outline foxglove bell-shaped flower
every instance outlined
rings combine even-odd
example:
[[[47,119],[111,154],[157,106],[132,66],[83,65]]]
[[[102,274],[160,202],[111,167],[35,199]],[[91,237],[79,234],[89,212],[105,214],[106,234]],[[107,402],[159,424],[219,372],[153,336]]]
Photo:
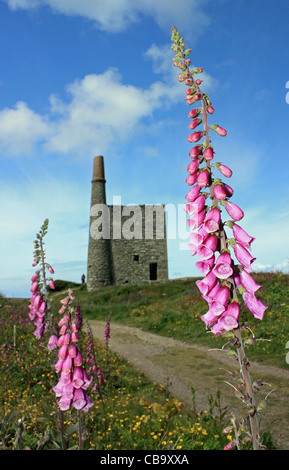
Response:
[[[218,243],[218,239],[215,234],[212,234],[197,248],[197,253],[199,257],[203,260],[206,260],[212,258],[217,247]]]
[[[61,374],[59,382],[53,389],[59,399],[58,404],[59,408],[63,411],[69,410],[71,403],[74,408],[88,412],[92,404],[86,391],[91,382],[82,364],[82,356],[80,351],[76,346],[74,342],[78,332],[81,328],[83,320],[78,303],[75,310],[75,320],[72,324],[70,303],[74,298],[72,291],[69,291],[68,297],[61,302],[68,310],[69,314],[66,312],[63,317],[58,323],[60,330],[63,334],[59,338],[56,343],[58,348],[58,360],[55,366],[56,371]]]
[[[209,301],[210,309],[213,313],[217,316],[221,315],[224,312],[229,300],[230,292],[229,288],[225,285],[221,287],[211,301]]]
[[[242,269],[239,274],[239,279],[241,284],[247,292],[254,295],[256,291],[260,289],[262,286],[256,283],[255,281],[249,273],[244,269]]]
[[[265,311],[268,307],[264,305],[262,301],[256,296],[255,295],[248,292],[244,292],[242,296],[245,304],[256,319],[262,320]]]
[[[196,266],[199,271],[205,275],[209,273],[213,267],[215,262],[215,256],[213,253],[212,257],[209,258],[205,260],[199,261],[196,262]]]
[[[47,348],[51,351],[57,348],[57,344],[58,338],[56,334],[52,334],[50,338],[47,345]]]
[[[235,223],[233,223],[233,234],[235,238],[235,240],[244,246],[250,249],[251,248],[251,244],[255,239],[255,238],[248,235],[246,231],[238,225]]]
[[[236,223],[244,217],[244,212],[240,207],[229,200],[234,194],[233,188],[219,178],[215,178],[213,171],[215,167],[225,178],[231,178],[232,170],[221,162],[210,164],[214,157],[214,151],[210,138],[210,129],[222,136],[227,136],[227,131],[219,125],[208,123],[208,115],[215,113],[207,94],[200,91],[202,80],[194,78],[194,74],[202,72],[202,68],[189,69],[183,42],[177,30],[173,26],[172,31],[173,49],[177,54],[174,60],[175,65],[182,68],[181,77],[187,87],[186,100],[188,105],[193,104],[194,100],[201,100],[202,105],[189,111],[189,117],[193,120],[188,124],[191,130],[203,123],[203,130],[195,130],[188,138],[188,142],[197,143],[191,150],[189,155],[192,160],[188,166],[189,175],[186,180],[187,184],[191,187],[186,196],[187,203],[184,209],[190,217],[187,223],[191,230],[189,247],[194,255],[200,257],[196,264],[204,277],[196,282],[203,298],[208,302],[209,311],[201,318],[216,336],[239,327],[240,306],[236,298],[236,286],[243,297],[245,303],[256,318],[261,318],[266,307],[256,298],[255,293],[260,287],[248,273],[255,258],[249,253],[254,238],[250,236]],[[222,205],[232,221],[221,221]],[[227,224],[233,231],[234,238],[228,238],[225,229]],[[236,267],[229,251],[232,250],[240,266]],[[210,208],[204,197],[213,202]],[[205,167],[199,167],[203,162]],[[198,143],[203,138],[203,143]],[[218,257],[215,252],[220,252]]]
[[[210,209],[208,213],[206,215],[203,227],[208,233],[212,232],[216,232],[219,228],[221,219],[220,211],[217,207]]]
[[[203,295],[207,295],[210,291],[215,285],[217,283],[217,279],[215,275],[211,271],[201,280],[196,281],[196,284]]]
[[[73,371],[72,379],[72,383],[75,388],[81,388],[84,382],[83,379],[83,371],[81,367],[75,367]]]
[[[218,258],[217,258],[215,267],[213,269],[213,273],[220,279],[226,279],[231,276],[232,276],[233,272],[233,270],[231,266],[232,264],[232,260],[230,254],[226,251],[222,253],[221,253]]]
[[[85,397],[84,392],[81,388],[75,388],[74,391],[74,395],[72,405],[75,409],[80,410],[87,404]]]
[[[244,217],[244,213],[240,207],[230,201],[227,201],[224,205],[226,210],[229,215],[234,221],[238,221],[242,219]]]
[[[237,243],[236,242],[233,246],[233,249],[236,257],[239,262],[249,271],[253,270],[252,269],[251,267],[252,261],[253,263],[256,258],[255,258],[248,252],[246,248],[244,248],[241,244]]]
[[[194,202],[196,200],[200,193],[200,187],[196,185],[197,186],[192,187],[188,192],[185,198],[189,202]]]
[[[223,333],[224,332],[229,331],[233,329],[238,328],[238,321],[240,313],[240,309],[238,301],[232,301],[227,307],[220,317],[219,317],[217,322],[213,325],[211,329],[215,336],[217,336]]]
[[[204,208],[206,199],[204,195],[200,195],[200,196],[196,198],[194,202],[187,204],[186,205],[184,209],[188,214],[188,215],[192,215],[202,211]]]
[[[198,228],[203,222],[205,218],[206,213],[204,209],[203,210],[194,214],[191,218],[187,220],[187,224],[192,230]]]

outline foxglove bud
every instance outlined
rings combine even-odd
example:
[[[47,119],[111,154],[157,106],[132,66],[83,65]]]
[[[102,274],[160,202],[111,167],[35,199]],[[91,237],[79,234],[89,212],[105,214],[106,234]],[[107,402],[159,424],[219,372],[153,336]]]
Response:
[[[216,132],[221,136],[225,136],[227,135],[227,131],[218,125],[217,125],[214,124],[209,127]]]
[[[210,146],[206,148],[204,152],[204,157],[206,161],[208,161],[212,160],[214,156],[214,152],[212,147]]]
[[[192,74],[197,73],[202,73],[203,72],[203,68],[201,67],[197,67],[199,68],[195,68],[192,70]]]
[[[192,160],[189,164],[187,168],[187,171],[191,174],[195,173],[198,169],[199,167],[199,163],[198,159],[193,159],[195,160]]]
[[[189,127],[191,129],[195,129],[202,121],[202,119],[199,119],[198,118],[194,119],[194,120],[190,122]]]
[[[202,108],[196,108],[192,110],[188,113],[188,115],[190,118],[194,118],[198,117],[198,115],[202,112]]]
[[[197,197],[199,196],[200,192],[200,188],[197,184],[196,186],[192,187],[187,194],[186,197],[185,197],[188,202],[194,202]]]
[[[202,154],[203,148],[203,146],[201,145],[197,145],[191,149],[189,153],[190,158],[195,158]]]
[[[227,195],[227,193],[225,189],[222,184],[215,184],[213,188],[214,197],[218,200],[222,200],[226,199]]]
[[[210,175],[208,170],[206,169],[200,172],[200,173],[197,177],[196,183],[197,181],[198,186],[202,187],[206,187],[208,184]]]
[[[228,167],[224,165],[219,163],[220,162],[216,162],[214,165],[224,176],[229,178],[230,177],[232,176],[232,170]]]
[[[32,284],[31,289],[30,289],[32,293],[34,293],[38,291],[38,288],[39,286],[37,281],[34,281]]]

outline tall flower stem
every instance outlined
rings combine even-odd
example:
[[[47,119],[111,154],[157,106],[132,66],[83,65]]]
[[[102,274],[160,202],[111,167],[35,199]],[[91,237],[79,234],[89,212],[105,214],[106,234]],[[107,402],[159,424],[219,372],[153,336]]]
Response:
[[[82,428],[81,411],[82,410],[78,410],[78,429],[79,445],[79,450],[83,450],[83,443]]]
[[[64,414],[62,410],[57,409],[57,414],[58,428],[61,436],[62,450],[67,450],[67,442],[64,431]]]
[[[228,213],[234,219],[226,224],[231,228],[232,222],[240,220],[244,214],[240,208],[227,200],[234,194],[231,187],[212,177],[212,167],[216,167],[225,177],[230,177],[232,172],[229,168],[219,163],[211,164],[213,157],[213,149],[210,139],[210,129],[222,136],[227,134],[226,130],[215,124],[208,126],[208,113],[212,114],[214,110],[207,94],[202,92],[199,86],[202,82],[199,78],[195,79],[194,75],[202,72],[203,68],[194,68],[191,72],[190,67],[191,60],[187,58],[192,49],[185,49],[185,45],[177,30],[173,26],[172,31],[173,50],[177,54],[173,60],[174,65],[180,69],[179,80],[187,86],[186,95],[187,105],[193,105],[201,101],[201,106],[189,112],[189,117],[193,119],[189,125],[189,129],[194,129],[203,123],[203,130],[193,132],[188,138],[188,142],[198,143],[204,137],[204,142],[195,146],[190,153],[192,161],[188,167],[189,175],[186,181],[189,186],[193,186],[186,197],[191,204],[187,204],[186,209],[187,213],[194,218],[188,220],[188,224],[192,229],[199,228],[199,233],[193,233],[191,246],[194,254],[199,253],[202,260],[206,260],[206,263],[199,263],[201,271],[205,273],[205,280],[196,282],[209,306],[209,311],[201,318],[216,336],[231,331],[231,343],[236,347],[242,385],[246,393],[240,392],[241,397],[248,407],[252,443],[254,451],[261,449],[257,408],[255,403],[254,392],[248,368],[249,364],[246,357],[239,318],[240,310],[237,292],[239,288],[236,283],[239,268],[235,267],[230,255],[230,246],[234,246],[234,252],[240,264],[240,269],[250,269],[250,265],[254,258],[244,249],[243,241],[247,247],[254,239],[246,234],[247,239],[238,240],[241,244],[237,243],[236,239],[227,240],[224,224],[221,218],[219,204],[223,205]],[[259,299],[253,297],[249,291],[247,295],[252,302],[258,303],[259,310],[249,309],[257,318],[261,319],[266,308]],[[206,226],[206,218],[209,212],[214,212],[211,223],[209,218]],[[211,211],[205,201],[208,196],[211,200]],[[215,250],[220,253],[215,265]],[[200,163],[205,163],[205,167],[199,168]],[[246,293],[246,288],[241,287]],[[219,291],[223,292],[218,296]]]
[[[256,410],[255,398],[247,362],[243,343],[241,329],[239,327],[233,330],[238,345],[237,349],[239,365],[247,395],[250,399],[252,407],[252,410],[249,414],[250,424],[252,436],[252,442],[254,450],[259,450],[260,447],[259,442],[260,438],[258,416]],[[203,125],[205,133],[205,147],[209,146],[210,142],[208,122],[205,99],[202,97],[201,101],[203,110]],[[223,227],[221,227],[220,234],[220,252],[227,247],[226,236]],[[231,283],[231,298],[237,298],[237,291],[234,279],[230,277],[227,281]],[[212,179],[210,180],[209,189],[213,206],[218,203],[214,196]],[[211,175],[211,168],[210,161],[206,161],[206,165]]]
[[[254,450],[260,450],[260,439],[259,424],[258,415],[256,409],[256,404],[251,380],[244,348],[240,327],[234,330],[234,335],[238,342],[239,346],[237,349],[238,354],[238,358],[240,369],[243,379],[246,391],[251,403],[249,414],[252,442]]]

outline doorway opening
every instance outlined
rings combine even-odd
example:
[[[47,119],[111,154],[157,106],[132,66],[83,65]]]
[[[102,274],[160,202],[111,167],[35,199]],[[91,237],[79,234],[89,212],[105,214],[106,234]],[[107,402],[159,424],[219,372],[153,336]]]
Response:
[[[157,280],[157,263],[150,263],[149,267],[150,271],[150,280]]]

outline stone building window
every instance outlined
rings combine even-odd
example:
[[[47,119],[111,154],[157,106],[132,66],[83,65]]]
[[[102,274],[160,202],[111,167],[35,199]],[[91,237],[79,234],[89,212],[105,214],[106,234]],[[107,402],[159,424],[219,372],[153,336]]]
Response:
[[[139,260],[139,255],[134,255],[133,258],[134,261],[138,262]]]
[[[157,263],[150,263],[149,267],[150,273],[150,280],[157,280]]]

